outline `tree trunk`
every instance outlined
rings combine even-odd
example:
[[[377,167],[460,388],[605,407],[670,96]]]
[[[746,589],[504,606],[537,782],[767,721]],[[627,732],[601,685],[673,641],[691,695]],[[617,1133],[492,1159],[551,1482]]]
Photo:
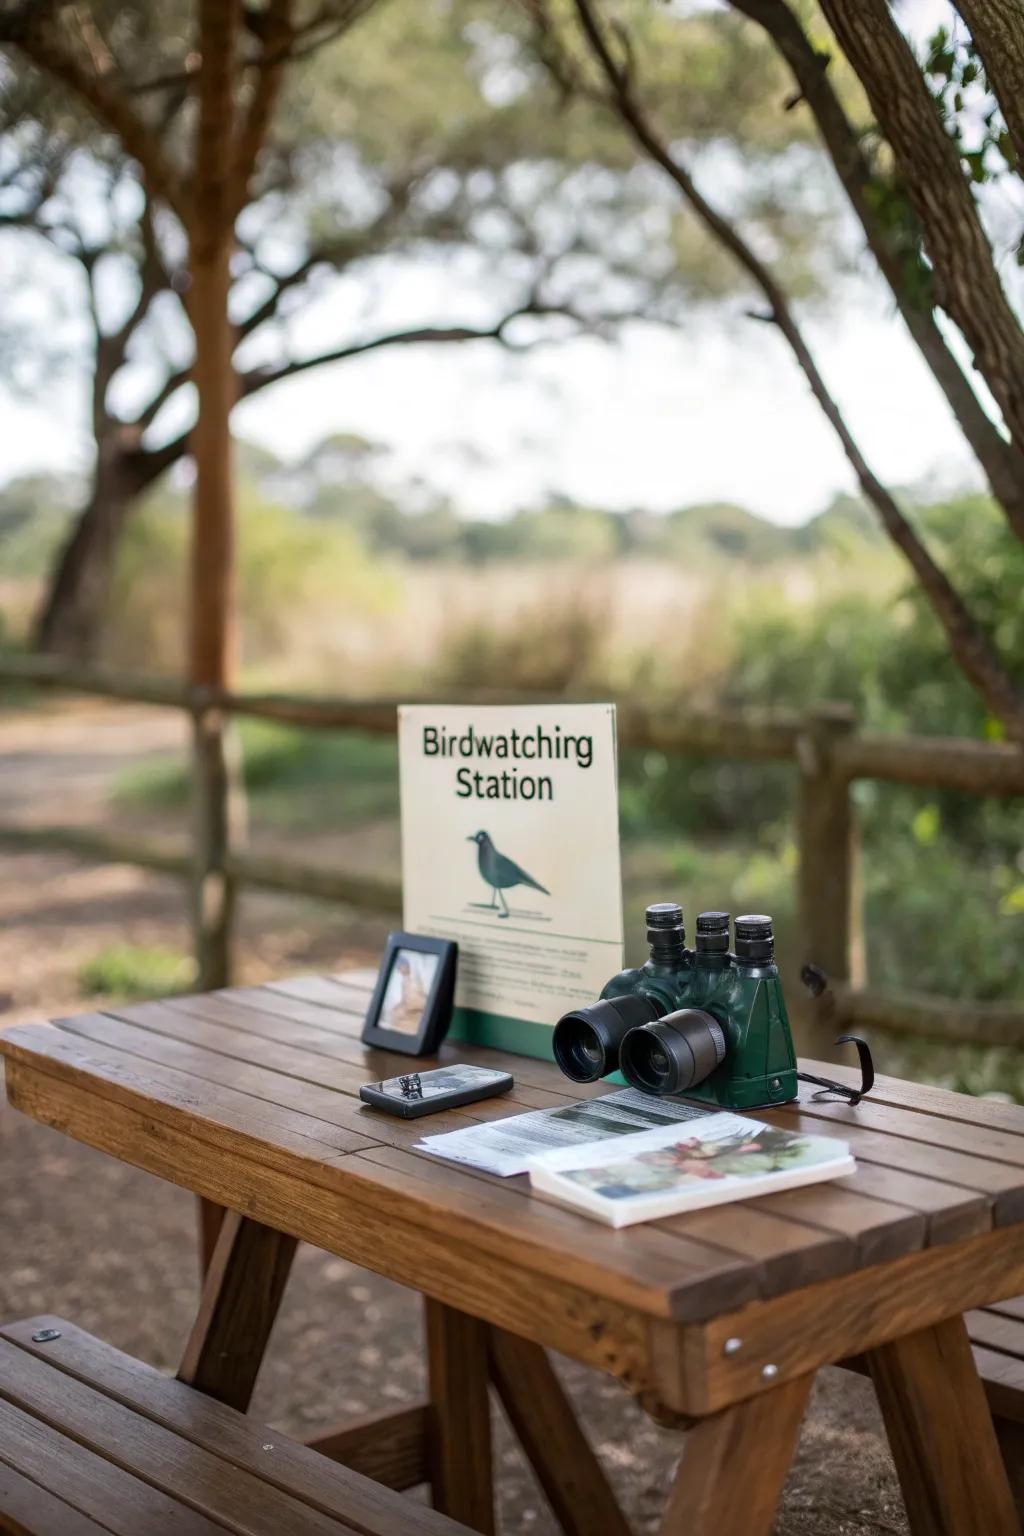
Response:
[[[142,493],[182,454],[183,443],[179,440],[156,450],[127,452],[100,441],[90,494],[54,564],[33,627],[33,646],[37,650],[68,655],[84,661],[92,658],[98,649],[118,544],[125,525]]]
[[[195,337],[194,381],[198,392],[198,417],[190,439],[196,474],[193,501],[190,589],[189,677],[192,683],[216,691],[231,688],[235,665],[235,606],[234,469],[229,417],[238,391],[232,357],[234,336],[228,313],[231,235],[193,248],[188,309]],[[240,831],[244,808],[237,757],[224,716],[217,707],[197,710],[194,721],[196,859],[194,924],[199,988],[207,990],[229,985],[234,894],[224,863]]]
[[[1019,450],[1024,452],[1024,338],[1018,316],[1009,302],[973,195],[962,169],[956,146],[947,134],[910,46],[894,20],[886,0],[821,0],[821,8],[847,59],[862,84],[878,124],[893,153],[895,165],[922,229],[925,249],[932,264],[935,299],[961,331],[972,352],[975,365],[995,399],[1009,433]]]
[[[58,556],[34,624],[33,643],[37,650],[68,655],[83,660],[91,659],[97,650],[117,543],[136,490],[117,465],[103,466],[98,462],[88,498]]]
[[[190,679],[194,683],[221,689],[230,686],[235,652],[234,595],[235,583],[233,451],[229,417],[237,396],[237,381],[233,364],[234,333],[228,314],[232,241],[229,237],[193,253],[188,307],[195,338],[193,377],[198,396],[198,416],[190,438],[195,471],[191,557]]]

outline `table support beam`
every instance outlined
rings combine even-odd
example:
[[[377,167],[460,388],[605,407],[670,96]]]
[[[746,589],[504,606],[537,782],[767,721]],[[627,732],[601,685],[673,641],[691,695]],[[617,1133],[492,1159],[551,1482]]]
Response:
[[[217,1241],[226,1212],[224,1207],[199,1195],[196,1201],[196,1209],[199,1245],[200,1282],[204,1281],[212,1261]]]
[[[429,1481],[429,1441],[430,1410],[428,1403],[418,1403],[405,1408],[348,1419],[327,1430],[320,1429],[304,1441],[306,1446],[398,1492]]]
[[[428,1297],[425,1301],[425,1325],[430,1403],[430,1437],[429,1456],[434,1507],[485,1536],[493,1536],[494,1526],[489,1380],[488,1329],[485,1323]]]
[[[230,1210],[224,1217],[203,1288],[199,1310],[179,1368],[177,1378],[242,1412],[246,1412],[296,1251],[296,1239]]]
[[[959,1316],[871,1350],[866,1359],[876,1388],[914,1536],[1020,1536],[1020,1526],[981,1381],[977,1372],[964,1319]]]
[[[681,1459],[659,1531],[660,1536],[771,1536],[776,1509],[794,1454],[814,1375],[806,1375],[697,1422],[685,1437]]]
[[[491,1374],[507,1415],[561,1526],[568,1536],[630,1536],[630,1529],[604,1471],[581,1428],[573,1408],[543,1348],[494,1327],[490,1331]]]

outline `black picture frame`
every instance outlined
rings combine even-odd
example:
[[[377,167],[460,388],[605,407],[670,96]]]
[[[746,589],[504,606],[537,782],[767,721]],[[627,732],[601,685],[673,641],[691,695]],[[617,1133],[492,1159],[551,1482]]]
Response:
[[[450,941],[399,931],[389,934],[361,1037],[363,1044],[413,1056],[435,1055],[447,1033],[452,1018],[457,960],[457,943]],[[403,952],[415,955],[429,955],[437,958],[418,1025],[415,1030],[388,1028],[380,1022],[385,1006],[394,968],[400,963]]]

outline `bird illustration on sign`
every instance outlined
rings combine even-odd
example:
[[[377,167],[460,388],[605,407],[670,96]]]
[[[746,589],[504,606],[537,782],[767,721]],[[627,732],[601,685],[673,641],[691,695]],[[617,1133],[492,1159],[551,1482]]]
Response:
[[[523,885],[550,896],[548,889],[529,874],[517,863],[497,850],[489,834],[481,829],[466,840],[476,843],[478,856],[478,867],[481,877],[492,889],[492,899],[489,909],[496,909],[500,898],[501,908],[497,914],[499,918],[508,918],[510,914],[504,892],[512,887]]]

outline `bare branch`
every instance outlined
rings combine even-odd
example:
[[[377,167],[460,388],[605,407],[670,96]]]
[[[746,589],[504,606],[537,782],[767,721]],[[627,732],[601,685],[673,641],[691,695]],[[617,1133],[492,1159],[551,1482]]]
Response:
[[[996,95],[1016,153],[1018,175],[1024,176],[1024,18],[1018,0],[953,0],[970,31],[973,41],[984,64],[988,80]]]
[[[581,30],[608,86],[607,104],[613,109],[654,163],[663,170],[724,249],[729,252],[765,295],[775,322],[793,352],[815,398],[837,436],[865,497],[874,505],[890,537],[908,560],[944,629],[953,652],[963,670],[1016,740],[1024,740],[1024,692],[1003,664],[990,639],[906,519],[894,499],[869,466],[823,378],[797,324],[784,289],[727,218],[709,203],[696,188],[692,177],[657,134],[641,105],[629,76],[615,58],[589,0],[574,0]]]
[[[389,347],[428,344],[448,344],[494,339],[512,350],[525,350],[527,345],[510,343],[506,333],[514,321],[525,316],[562,316],[573,320],[583,328],[591,324],[567,305],[549,305],[530,300],[507,313],[493,325],[485,327],[454,326],[450,327],[421,327],[387,333],[361,342],[349,344],[301,359],[292,360],[274,367],[254,369],[240,376],[240,397],[244,398],[282,380],[331,363],[347,360]]]
[[[877,199],[872,199],[873,178],[858,136],[828,78],[829,58],[814,47],[786,0],[730,0],[734,8],[761,25],[791,69],[799,88],[799,100],[807,102],[827,151],[911,335],[945,395],[1015,533],[1024,540],[1024,453],[1007,442],[990,419],[934,318],[930,296],[930,276],[915,247],[911,249],[879,214]]]
[[[146,196],[139,221],[139,227],[143,250],[142,259],[138,266],[139,292],[135,304],[111,340],[123,354],[131,337],[145,318],[155,298],[161,293],[170,289],[171,281],[159,247],[150,200]]]
[[[1024,333],[1002,287],[993,255],[955,146],[945,130],[910,47],[894,21],[887,0],[822,0],[822,9],[848,59],[861,80],[882,133],[892,149],[901,178],[922,227],[925,245],[933,266],[936,300],[961,330],[1001,412],[1010,434],[1024,452]]]
[[[184,209],[182,189],[156,138],[134,111],[121,87],[87,65],[64,45],[47,18],[39,9],[28,6],[18,13],[6,16],[0,24],[0,42],[14,47],[39,69],[69,88],[83,103],[100,124],[118,137],[128,155],[137,162],[152,193],[160,197],[184,220]]]
[[[259,60],[259,73],[245,119],[237,136],[232,175],[232,198],[233,212],[236,216],[245,204],[249,186],[278,98],[293,39],[292,26],[292,0],[270,0],[268,7],[261,15],[262,54]]]

